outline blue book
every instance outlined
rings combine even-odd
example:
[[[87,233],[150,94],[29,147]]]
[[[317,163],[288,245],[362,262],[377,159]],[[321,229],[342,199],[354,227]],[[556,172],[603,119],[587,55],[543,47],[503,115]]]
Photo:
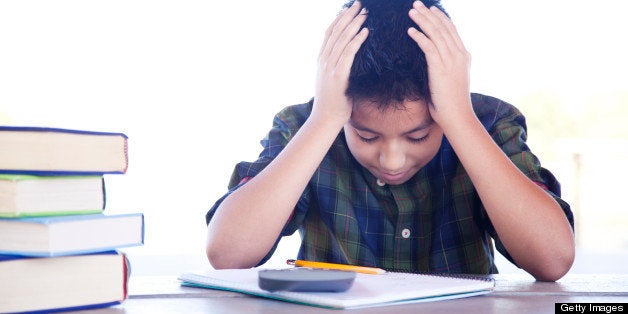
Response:
[[[123,133],[87,131],[56,128],[38,127],[0,126],[0,173],[43,175],[101,175],[107,173],[125,173],[128,165],[127,136]]]
[[[109,214],[98,213],[96,214],[55,216],[47,217],[0,218],[0,254],[40,257],[48,257],[92,253],[110,250],[118,248],[142,245],[144,241],[144,218],[142,213],[120,214],[113,215]]]
[[[36,258],[6,255],[0,255],[0,277],[2,281],[0,288],[0,312],[5,313],[21,312],[36,313],[45,313],[84,309],[98,308],[118,304],[127,298],[127,292],[129,273],[129,262],[124,254],[114,251],[110,251],[94,254],[44,258]]]

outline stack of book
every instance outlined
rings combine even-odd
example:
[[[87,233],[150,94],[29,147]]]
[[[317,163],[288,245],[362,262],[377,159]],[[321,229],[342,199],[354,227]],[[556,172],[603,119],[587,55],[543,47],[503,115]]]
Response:
[[[53,128],[0,126],[0,296],[0,313],[83,309],[108,306],[122,302],[127,297],[127,284],[130,272],[128,257],[117,249],[131,246],[142,245],[144,241],[144,219],[142,213],[114,214],[104,214],[106,196],[104,178],[105,174],[125,174],[128,165],[127,138],[123,133],[95,132]]]

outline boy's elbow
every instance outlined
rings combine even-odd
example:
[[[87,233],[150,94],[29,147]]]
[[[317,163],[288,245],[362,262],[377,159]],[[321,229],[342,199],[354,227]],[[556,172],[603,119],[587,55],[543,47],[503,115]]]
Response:
[[[569,270],[571,266],[570,265],[568,266],[558,266],[546,269],[541,271],[534,274],[533,275],[537,281],[549,282],[553,282],[558,280],[562,278]]]
[[[223,250],[218,249],[213,246],[211,242],[206,245],[206,254],[209,264],[215,269],[227,269],[246,268],[244,267],[238,267],[237,263],[231,258],[228,253]]]
[[[545,263],[543,267],[532,274],[536,280],[541,281],[553,282],[558,280],[565,276],[571,268],[575,259],[575,246],[570,246],[561,251],[560,253],[555,255],[549,260]]]
[[[233,263],[231,263],[223,259],[218,258],[215,256],[209,254],[209,252],[207,256],[210,264],[213,268],[217,270],[222,269],[235,269],[239,267],[232,267]]]
[[[207,259],[211,266],[215,269],[241,269],[250,268],[256,266],[249,263],[243,258],[236,253],[234,249],[226,249],[218,247],[214,243],[208,242],[206,246],[206,255]]]
[[[208,243],[206,246],[206,255],[207,259],[211,266],[215,269],[225,269],[225,262],[220,259],[220,255],[216,250],[212,248],[212,246]]]

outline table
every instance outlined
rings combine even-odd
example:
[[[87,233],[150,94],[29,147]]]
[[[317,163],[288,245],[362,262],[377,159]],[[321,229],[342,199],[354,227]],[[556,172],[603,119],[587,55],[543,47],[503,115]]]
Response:
[[[285,314],[304,313],[351,313],[355,314],[370,313],[449,313],[554,313],[554,304],[559,302],[564,303],[609,303],[628,302],[628,274],[607,275],[569,274],[557,282],[536,282],[531,276],[515,274],[491,275],[495,279],[496,285],[494,291],[488,295],[452,300],[347,310],[326,309],[249,296],[238,293],[180,286],[175,276],[144,276],[132,277],[129,283],[129,298],[122,304],[114,307],[71,313],[100,314],[173,313],[261,313]]]

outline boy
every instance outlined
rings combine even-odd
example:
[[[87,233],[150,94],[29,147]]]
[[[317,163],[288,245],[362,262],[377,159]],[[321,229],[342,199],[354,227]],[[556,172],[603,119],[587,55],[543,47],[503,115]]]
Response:
[[[300,259],[372,266],[401,271],[489,274],[497,272],[491,237],[500,253],[539,280],[552,281],[560,278],[570,269],[574,258],[573,217],[568,204],[561,200],[559,184],[549,171],[542,168],[525,143],[525,120],[517,109],[495,98],[469,93],[470,58],[454,26],[436,1],[382,0],[363,0],[346,6],[328,29],[320,51],[315,97],[308,103],[286,108],[275,117],[273,129],[262,142],[264,149],[255,163],[238,163],[231,180],[229,193],[219,200],[207,214],[208,229],[207,256],[214,268],[247,268],[262,264],[269,258],[281,237],[299,230],[301,235]]]

